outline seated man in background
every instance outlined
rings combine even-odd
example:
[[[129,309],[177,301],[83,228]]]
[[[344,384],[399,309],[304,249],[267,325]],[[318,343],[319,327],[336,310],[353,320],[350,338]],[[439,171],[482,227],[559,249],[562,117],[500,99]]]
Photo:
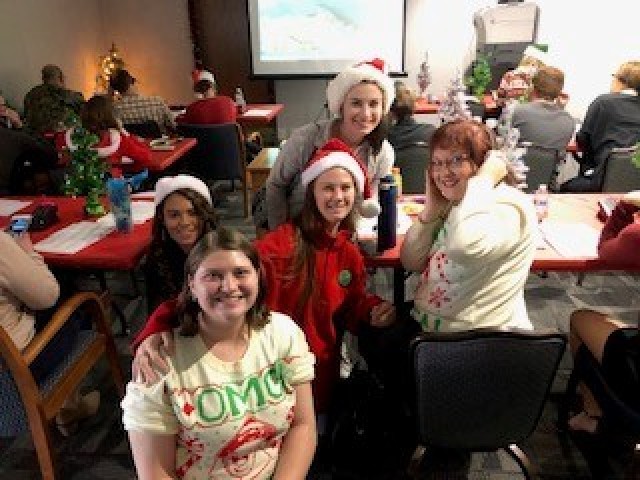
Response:
[[[65,77],[60,67],[53,65],[45,65],[42,69],[42,84],[34,87],[24,96],[24,114],[26,126],[30,131],[39,135],[58,130],[65,122],[70,111],[78,114],[83,103],[84,99],[81,93],[70,90],[65,87]]]
[[[175,130],[175,123],[166,102],[160,97],[156,96],[144,96],[139,94],[135,85],[136,80],[126,69],[119,69],[110,78],[110,88],[114,96],[113,106],[115,115],[124,125],[131,124],[153,121],[157,124],[161,132],[164,133]]]
[[[519,104],[515,107],[512,117],[512,126],[520,130],[520,141],[531,142],[533,145],[555,150],[559,152],[564,152],[574,132],[576,123],[572,116],[563,109],[557,102],[557,98],[561,94],[564,84],[564,73],[555,67],[543,66],[538,69],[532,80],[532,89],[529,99],[529,103]]]
[[[402,82],[395,82],[395,99],[390,108],[390,115],[392,123],[389,129],[388,136],[388,141],[396,150],[405,148],[411,145],[422,144],[428,144],[432,135],[435,130],[434,126],[430,124],[417,122],[413,116],[415,107],[416,98],[413,92]],[[423,163],[422,168],[426,166]]]
[[[604,176],[607,158],[612,149],[618,147],[630,147],[640,141],[640,61],[630,61],[621,65],[613,76],[611,84],[611,92],[599,96],[590,104],[581,127],[576,136],[576,143],[583,156],[576,159],[580,165],[580,174],[561,185],[561,191],[568,192],[577,192],[600,191]]]

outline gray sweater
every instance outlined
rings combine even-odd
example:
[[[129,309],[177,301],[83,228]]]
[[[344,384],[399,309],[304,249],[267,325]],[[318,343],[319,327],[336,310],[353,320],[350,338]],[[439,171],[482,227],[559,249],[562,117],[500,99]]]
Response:
[[[300,178],[301,173],[315,151],[323,146],[329,138],[331,127],[336,120],[327,120],[319,122],[308,124],[293,131],[290,137],[283,146],[271,170],[266,183],[266,200],[269,230],[271,230],[284,223],[299,213],[304,202],[305,190],[301,183]],[[381,178],[391,173],[391,168],[394,162],[394,151],[390,144],[385,140],[378,155],[372,155],[370,146],[363,144],[363,157],[367,159],[367,166],[373,196],[377,196],[378,185]]]

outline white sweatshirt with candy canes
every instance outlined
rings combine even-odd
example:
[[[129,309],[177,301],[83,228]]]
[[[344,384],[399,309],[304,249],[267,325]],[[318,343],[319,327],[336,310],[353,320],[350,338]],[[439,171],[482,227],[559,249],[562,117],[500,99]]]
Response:
[[[477,176],[470,178],[464,198],[451,209],[446,219],[424,224],[419,222],[414,223],[405,237],[401,253],[404,268],[421,274],[415,293],[412,315],[422,326],[423,330],[455,331],[486,327],[499,327],[532,329],[524,301],[524,286],[534,257],[537,220],[531,199],[515,188],[502,184],[494,187],[488,177]]]

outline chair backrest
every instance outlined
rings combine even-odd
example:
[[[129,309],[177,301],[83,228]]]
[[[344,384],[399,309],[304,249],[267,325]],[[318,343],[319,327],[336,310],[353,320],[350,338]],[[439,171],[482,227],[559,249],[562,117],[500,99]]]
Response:
[[[640,169],[631,162],[637,147],[630,147],[628,148],[614,148],[609,154],[605,163],[604,170],[604,177],[602,187],[602,192],[627,192],[640,189]]]
[[[162,131],[160,127],[156,121],[152,120],[148,120],[143,122],[137,123],[128,123],[123,125],[126,131],[134,135],[145,138],[157,138],[162,136]]]
[[[530,168],[526,175],[527,193],[534,193],[542,183],[548,185],[550,190],[553,190],[556,182],[557,168],[559,160],[564,157],[564,152],[535,145],[527,146],[527,150],[523,158],[524,162]]]
[[[237,123],[227,123],[211,125],[196,125],[186,124],[178,125],[178,132],[183,136],[197,138],[197,144],[189,153],[186,158],[187,167],[206,182],[210,180],[227,180],[244,179],[246,163],[245,156],[245,148],[241,128]]]
[[[103,300],[94,293],[85,292],[75,294],[60,306],[46,325],[32,340],[22,352],[18,350],[8,334],[0,327],[0,423],[0,436],[14,436],[26,429],[30,430],[38,458],[43,479],[52,480],[56,478],[55,453],[49,426],[67,398],[80,386],[87,373],[103,356],[107,358],[113,379],[120,395],[124,396],[124,381],[115,346],[103,304]],[[38,383],[30,368],[33,361],[48,345],[65,324],[80,311],[90,316],[96,330],[81,330],[64,358]]]
[[[423,333],[412,342],[410,351],[416,391],[416,410],[418,422],[418,435],[422,445],[476,451],[492,451],[518,442],[529,436],[535,428],[540,417],[566,343],[566,338],[558,333],[539,333],[490,329],[480,329],[466,332]]]
[[[399,167],[402,175],[402,192],[408,194],[423,194],[425,189],[425,177],[430,155],[429,150],[429,144],[425,142],[418,142],[402,147],[395,147],[395,157],[394,166]]]

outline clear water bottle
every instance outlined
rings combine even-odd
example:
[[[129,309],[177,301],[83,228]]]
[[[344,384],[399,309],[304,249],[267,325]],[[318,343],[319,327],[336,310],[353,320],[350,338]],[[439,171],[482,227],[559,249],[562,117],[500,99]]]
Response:
[[[538,188],[534,194],[533,201],[537,216],[539,222],[543,221],[548,216],[549,204],[549,193],[546,184],[541,184]]]
[[[377,247],[378,253],[393,247],[397,244],[396,243],[397,206],[396,208],[397,196],[397,186],[392,175],[387,175],[381,179],[379,187],[379,194],[378,199],[381,207],[381,211],[378,217],[377,236]]]
[[[108,179],[106,183],[108,196],[111,208],[115,221],[115,225],[118,232],[126,233],[130,233],[133,228],[130,187],[128,181],[120,175],[116,174],[113,178]]]
[[[243,91],[241,87],[237,87],[235,91],[235,101],[238,112],[239,113],[243,113],[247,110],[247,106],[245,98]]]

